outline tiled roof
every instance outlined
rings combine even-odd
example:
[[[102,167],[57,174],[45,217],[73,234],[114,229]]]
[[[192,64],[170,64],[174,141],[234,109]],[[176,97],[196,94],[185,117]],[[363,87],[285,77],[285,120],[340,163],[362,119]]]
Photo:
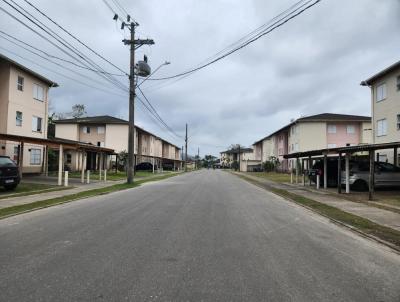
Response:
[[[90,117],[76,118],[57,120],[53,122],[60,124],[112,124],[128,124],[128,121],[110,116],[106,115],[102,116],[96,116]]]

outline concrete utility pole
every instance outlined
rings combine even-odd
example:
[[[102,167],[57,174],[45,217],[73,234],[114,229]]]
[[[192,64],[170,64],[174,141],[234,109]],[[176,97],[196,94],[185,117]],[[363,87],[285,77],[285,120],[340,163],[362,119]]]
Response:
[[[238,158],[239,165],[238,170],[240,173],[241,167],[241,148],[239,143],[239,149],[238,147],[239,153],[238,155],[239,159]]]
[[[199,153],[199,146],[198,148],[197,161],[197,167],[195,168],[199,169],[200,160]]]
[[[149,39],[143,40],[139,39],[135,40],[135,27],[139,25],[139,24],[135,22],[131,22],[129,27],[131,34],[130,40],[123,39],[123,43],[126,45],[130,45],[130,73],[129,78],[130,82],[129,93],[129,113],[128,148],[128,156],[127,179],[127,183],[131,184],[134,180],[135,159],[134,150],[134,132],[135,124],[134,126],[135,108],[135,90],[136,86],[135,81],[135,50],[143,45],[150,45],[154,44],[154,41]]]
[[[187,154],[188,138],[188,126],[186,122],[186,128],[185,143],[185,172],[187,172]]]

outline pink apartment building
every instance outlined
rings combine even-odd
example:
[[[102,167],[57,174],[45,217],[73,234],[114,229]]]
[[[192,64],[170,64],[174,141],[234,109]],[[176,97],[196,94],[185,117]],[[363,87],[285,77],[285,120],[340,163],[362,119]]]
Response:
[[[296,120],[258,141],[254,143],[253,148],[258,151],[255,155],[257,160],[264,162],[268,160],[273,156],[278,158],[280,162],[280,170],[287,171],[294,167],[294,162],[283,158],[283,155],[292,153],[309,151],[313,150],[372,143],[371,117],[328,113],[314,115],[300,118]]]

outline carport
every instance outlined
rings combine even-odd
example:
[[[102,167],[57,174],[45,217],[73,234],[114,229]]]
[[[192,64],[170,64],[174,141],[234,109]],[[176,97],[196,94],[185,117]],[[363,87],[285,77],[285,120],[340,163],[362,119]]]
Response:
[[[59,151],[58,176],[58,185],[62,186],[62,175],[64,163],[64,150],[74,150],[80,154],[81,180],[82,184],[84,182],[87,158],[87,152],[97,152],[100,156],[100,169],[104,169],[105,161],[105,155],[114,155],[114,150],[76,141],[57,138],[46,139],[42,138],[36,138],[16,135],[0,133],[0,140],[16,142],[19,143],[18,158],[17,163],[22,177],[23,157],[25,144],[31,144],[44,146],[42,165],[42,173],[43,171],[47,177],[48,173],[48,147]]]
[[[289,159],[296,159],[296,165],[295,171],[296,175],[296,183],[298,183],[299,169],[299,160],[301,159],[302,163],[303,179],[303,186],[305,182],[304,163],[307,162],[307,169],[310,170],[312,166],[312,161],[323,156],[324,176],[323,174],[324,184],[324,189],[327,189],[327,180],[328,170],[327,160],[328,156],[336,156],[338,161],[338,176],[337,185],[338,193],[342,193],[341,181],[342,159],[344,156],[345,160],[345,169],[346,181],[345,192],[350,194],[350,186],[349,182],[350,172],[350,156],[355,153],[364,152],[368,152],[369,160],[369,200],[373,200],[375,181],[374,177],[375,175],[375,154],[378,155],[377,151],[379,150],[394,149],[394,165],[398,167],[398,149],[400,146],[400,142],[391,142],[393,143],[375,144],[367,144],[363,145],[321,149],[304,152],[300,152],[284,155],[284,158]],[[319,189],[319,174],[317,176],[317,189]],[[379,161],[379,156],[377,156],[377,161]],[[293,173],[291,178],[293,180]],[[311,178],[310,180],[310,186],[311,184]]]

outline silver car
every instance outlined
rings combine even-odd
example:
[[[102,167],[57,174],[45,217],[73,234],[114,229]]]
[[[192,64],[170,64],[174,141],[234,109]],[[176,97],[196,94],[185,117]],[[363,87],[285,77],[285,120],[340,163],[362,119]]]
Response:
[[[394,187],[396,186],[400,187],[400,168],[392,164],[384,162],[375,162],[375,187]],[[350,173],[349,182],[352,188],[356,190],[368,190],[369,186],[369,162],[361,161],[363,162],[359,162],[351,161],[350,164]],[[342,185],[346,185],[346,175],[345,171],[342,171],[341,180]]]

